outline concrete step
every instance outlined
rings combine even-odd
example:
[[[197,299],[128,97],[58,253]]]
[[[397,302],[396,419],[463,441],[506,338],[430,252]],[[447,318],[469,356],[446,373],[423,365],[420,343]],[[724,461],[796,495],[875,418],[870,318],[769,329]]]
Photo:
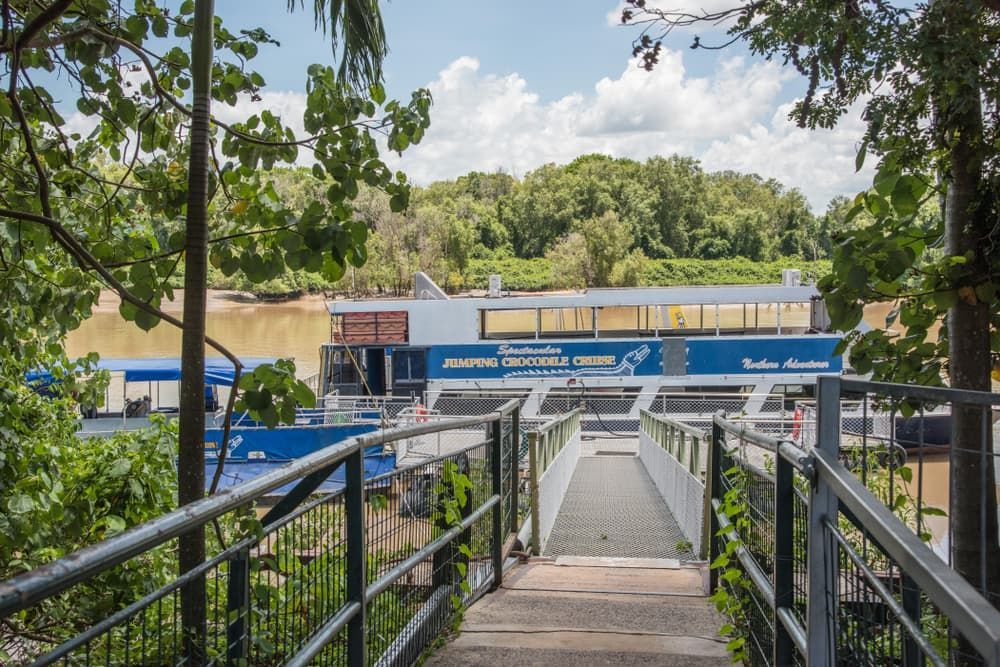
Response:
[[[685,567],[671,561],[645,562],[641,568],[619,563],[614,568],[600,562],[585,562],[571,565],[537,561],[519,566],[508,576],[502,589],[486,596],[466,611],[460,634],[431,657],[426,664],[440,667],[507,664],[579,667],[590,665],[729,665],[725,642],[717,633],[723,621],[704,596],[702,568]]]
[[[679,567],[675,569],[658,567],[602,567],[561,565],[557,562],[535,562],[516,568],[505,581],[504,588],[526,590],[648,595],[701,596],[705,594],[705,576],[701,567]]]
[[[490,666],[508,665],[550,667],[586,667],[602,665],[658,665],[670,667],[724,667],[732,664],[722,643],[694,642],[685,638],[666,639],[651,647],[651,642],[640,637],[614,637],[614,642],[592,635],[582,636],[578,633],[567,633],[561,637],[546,636],[545,643],[524,635],[505,635],[488,639],[484,637],[463,634],[424,663],[429,667]],[[486,643],[495,638],[495,643]]]

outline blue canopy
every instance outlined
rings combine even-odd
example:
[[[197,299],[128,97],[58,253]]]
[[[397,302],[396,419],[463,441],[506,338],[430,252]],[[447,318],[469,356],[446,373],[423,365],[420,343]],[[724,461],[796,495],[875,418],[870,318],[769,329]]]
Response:
[[[132,359],[101,359],[97,365],[98,369],[124,373],[125,382],[154,382],[179,380],[181,376],[180,358],[134,358]],[[205,357],[205,384],[232,386],[234,371],[231,361],[222,357]],[[241,359],[245,372],[251,371],[260,365],[273,362],[277,359],[260,357],[246,357]],[[52,379],[51,374],[46,371],[36,371],[27,374],[26,379],[30,382],[50,383]]]

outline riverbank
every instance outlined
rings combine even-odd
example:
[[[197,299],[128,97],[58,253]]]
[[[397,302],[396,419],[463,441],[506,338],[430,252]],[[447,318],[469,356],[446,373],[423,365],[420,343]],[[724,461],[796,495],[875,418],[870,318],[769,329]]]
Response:
[[[718,285],[751,285],[780,283],[782,269],[799,269],[804,279],[816,280],[831,271],[829,260],[808,261],[795,257],[785,257],[770,261],[756,261],[744,258],[714,259],[677,258],[673,259],[647,259],[630,279],[617,287]],[[229,291],[241,291],[265,300],[280,300],[328,291],[378,296],[408,292],[412,285],[412,275],[391,275],[381,267],[366,266],[350,273],[337,283],[328,283],[317,274],[300,271],[287,271],[277,278],[256,285],[238,274],[226,277],[216,270],[209,272],[209,287]],[[461,271],[437,271],[432,267],[427,270],[438,284],[449,293],[486,290],[492,273],[501,275],[504,289],[521,292],[547,292],[567,287],[550,259],[504,257],[495,259],[471,258]]]

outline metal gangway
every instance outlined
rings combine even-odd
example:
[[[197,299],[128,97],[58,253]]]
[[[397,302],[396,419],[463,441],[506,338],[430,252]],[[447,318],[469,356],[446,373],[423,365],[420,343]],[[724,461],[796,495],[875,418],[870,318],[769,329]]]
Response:
[[[426,662],[438,666],[543,659],[549,664],[632,663],[787,665],[1000,665],[1000,620],[992,549],[997,549],[993,412],[1000,395],[825,377],[820,379],[814,420],[720,412],[712,416],[640,408],[632,433],[587,416],[586,405],[530,420],[521,415],[522,398],[481,407],[475,416],[458,416],[439,409],[405,408],[400,426],[349,440],[0,585],[0,648],[9,664],[413,664],[463,609],[462,632]],[[146,596],[110,607],[106,615],[49,636],[31,630],[57,610],[100,594],[102,579],[136,572],[173,554],[179,534],[205,528],[220,538],[205,562],[190,572],[154,582]],[[979,447],[924,447],[921,422],[908,422],[908,443],[897,442],[893,424],[946,410],[981,420]],[[926,490],[927,479],[946,462],[949,471],[972,465],[983,483],[965,488],[974,511],[960,517]],[[390,444],[410,457],[394,471],[365,481],[360,463],[365,446]],[[951,535],[979,528],[978,559],[950,548]],[[347,466],[346,486],[332,495],[311,493],[339,465]],[[270,490],[294,481],[294,490],[268,510],[256,503]],[[205,620],[191,624],[184,600],[202,600]],[[864,405],[860,421],[841,405]],[[883,456],[905,445],[905,457]]]

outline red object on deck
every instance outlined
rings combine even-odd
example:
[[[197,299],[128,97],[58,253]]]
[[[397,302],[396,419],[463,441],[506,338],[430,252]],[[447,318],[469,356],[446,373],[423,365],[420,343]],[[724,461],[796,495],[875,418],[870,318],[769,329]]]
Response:
[[[339,322],[335,321],[333,336],[333,343],[356,345],[402,344],[408,343],[408,313],[404,311],[380,311],[374,312],[343,313],[339,316]]]

